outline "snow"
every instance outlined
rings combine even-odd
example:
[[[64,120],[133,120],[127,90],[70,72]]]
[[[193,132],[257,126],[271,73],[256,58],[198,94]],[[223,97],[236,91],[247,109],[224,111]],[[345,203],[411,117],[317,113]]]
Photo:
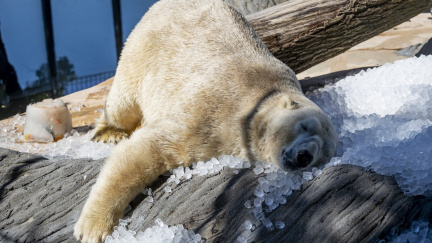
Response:
[[[399,61],[362,72],[354,76],[347,77],[332,85],[306,93],[306,95],[326,112],[332,121],[339,136],[339,144],[337,154],[326,166],[345,164],[359,165],[377,173],[394,177],[401,188],[408,195],[417,195],[432,196],[432,56],[421,56]],[[270,231],[284,229],[284,221],[271,222],[265,214],[286,203],[286,199],[294,190],[298,190],[303,183],[321,174],[323,168],[313,168],[309,171],[298,173],[287,173],[273,165],[263,162],[258,162],[253,165],[242,159],[226,155],[206,161],[200,161],[187,168],[181,166],[173,171],[164,190],[168,194],[180,183],[185,183],[194,176],[203,176],[220,172],[225,167],[234,169],[233,173],[249,168],[257,175],[259,184],[254,190],[254,197],[246,201],[244,205],[250,213],[237,239],[240,242],[246,242],[256,228],[262,225]],[[24,117],[18,115],[8,124],[0,125],[0,147],[9,148],[24,152],[38,153],[44,156],[53,157],[91,158],[95,159],[107,157],[114,145],[90,142],[91,133],[81,134],[74,130],[63,139],[55,143],[23,143],[24,135],[16,131],[16,127],[24,125]],[[177,242],[184,237],[200,242],[200,236],[184,229],[182,225],[169,226],[158,220],[155,225],[143,232],[136,233],[126,227],[127,223],[121,222],[107,242],[131,242],[147,239],[143,242]],[[398,235],[394,234],[387,237],[396,242],[404,242],[408,239],[417,242],[421,238],[425,242],[431,242],[431,229],[426,222],[414,222],[412,228]],[[173,239],[158,238],[159,232],[164,232]],[[146,201],[154,202],[150,191]]]

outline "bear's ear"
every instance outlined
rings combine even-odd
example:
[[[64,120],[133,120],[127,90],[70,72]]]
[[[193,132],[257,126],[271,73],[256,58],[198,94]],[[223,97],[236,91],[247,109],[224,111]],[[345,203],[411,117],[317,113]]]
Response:
[[[298,109],[300,104],[292,100],[287,96],[282,96],[279,101],[278,106],[279,108],[284,109],[288,108],[289,109]]]

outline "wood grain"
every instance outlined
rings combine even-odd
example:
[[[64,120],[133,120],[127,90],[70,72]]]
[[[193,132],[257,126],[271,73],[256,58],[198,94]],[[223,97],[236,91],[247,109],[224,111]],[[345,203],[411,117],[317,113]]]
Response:
[[[249,238],[249,242],[372,242],[387,235],[393,227],[404,227],[414,220],[424,219],[429,220],[432,215],[432,203],[430,199],[419,197],[410,197],[403,194],[392,177],[384,176],[365,171],[360,167],[347,165],[326,168],[323,174],[304,185],[287,198],[287,203],[265,215],[273,221],[284,221],[285,229],[269,231],[259,223],[255,224],[255,229]],[[0,149],[0,219],[0,242],[75,242],[73,235],[73,227],[78,218],[80,211],[104,160],[53,159],[49,160],[39,156]],[[171,225],[182,224],[200,234],[208,242],[234,242],[242,230],[242,225],[246,219],[253,221],[252,213],[244,205],[245,201],[253,198],[253,193],[258,181],[252,169],[243,169],[236,175],[233,170],[226,168],[217,174],[204,176],[194,176],[191,180],[172,187],[172,192],[168,193],[164,191],[167,177],[162,177],[153,186],[154,203],[146,202],[144,194],[139,195],[133,202],[130,214],[132,221],[129,228],[138,232],[154,225],[155,219],[159,218]]]
[[[267,9],[245,16],[248,21],[272,53],[296,72],[301,72],[332,57],[342,53],[350,48],[403,22],[432,7],[432,0],[426,0],[336,0],[332,1],[318,0],[291,0]]]

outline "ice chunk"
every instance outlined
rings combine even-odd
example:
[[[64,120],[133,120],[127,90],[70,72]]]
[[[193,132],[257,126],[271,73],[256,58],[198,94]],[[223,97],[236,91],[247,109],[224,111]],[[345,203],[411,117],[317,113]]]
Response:
[[[160,227],[163,227],[164,225],[164,224],[160,218],[157,218],[155,221],[156,225]]]
[[[184,168],[185,167],[181,166],[173,170],[173,174],[178,178],[182,178],[180,177],[184,176],[185,173]]]
[[[264,196],[264,191],[262,189],[258,188],[257,187],[254,191],[255,196],[259,197],[260,198]]]
[[[265,204],[269,206],[271,206],[273,204],[274,200],[272,196],[270,195],[272,194],[268,194],[265,199]]]
[[[322,170],[319,169],[315,167],[313,168],[312,169],[312,173],[314,177],[316,177],[322,174]]]
[[[212,169],[214,165],[212,161],[207,161],[205,164],[205,165],[208,170]]]
[[[250,200],[247,200],[244,204],[245,207],[247,208],[251,208],[251,204]]]
[[[191,179],[192,175],[192,172],[189,167],[186,167],[185,172],[184,178],[185,177],[187,179]]]
[[[258,175],[264,172],[263,166],[262,168],[260,165],[257,165],[253,170],[256,175]]]
[[[276,203],[281,204],[285,204],[286,202],[286,198],[282,196],[278,196],[275,200]]]
[[[260,184],[267,183],[269,182],[264,178],[266,177],[258,177],[258,181]]]
[[[250,220],[246,220],[244,223],[244,226],[246,230],[251,230],[252,228],[252,224]]]
[[[254,199],[254,205],[256,208],[261,207],[261,205],[264,200],[262,197],[258,197]]]
[[[274,226],[272,222],[267,218],[264,218],[262,221],[263,225],[267,228],[268,231],[272,231],[274,230]]]
[[[313,175],[312,172],[305,171],[304,173],[303,171],[303,179],[308,180],[309,180],[313,179]]]
[[[248,161],[244,161],[242,164],[242,168],[250,168],[251,167],[251,163]]]
[[[174,175],[172,175],[168,178],[167,183],[175,182],[174,181],[176,180],[176,176]]]
[[[151,196],[147,196],[145,199],[146,203],[147,202],[153,203],[154,201],[153,197]]]
[[[60,99],[46,99],[44,101],[27,106],[26,113],[26,119],[24,131],[24,136],[26,141],[51,142],[59,140],[64,137],[65,133],[70,133],[72,129],[72,123],[71,116],[67,107]]]
[[[273,172],[268,174],[267,173],[267,177],[266,175],[267,180],[274,180],[278,177],[277,173]]]
[[[284,222],[278,221],[275,222],[275,227],[278,229],[283,229],[285,226]]]

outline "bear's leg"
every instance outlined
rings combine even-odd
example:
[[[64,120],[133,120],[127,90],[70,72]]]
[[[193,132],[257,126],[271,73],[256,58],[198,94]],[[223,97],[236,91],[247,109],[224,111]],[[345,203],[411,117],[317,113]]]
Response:
[[[177,149],[179,145],[170,140],[168,137],[159,133],[160,129],[150,129],[146,126],[134,132],[129,139],[121,141],[115,148],[103,167],[100,174],[97,179],[83,208],[79,219],[75,226],[74,232],[75,237],[83,242],[101,242],[113,231],[113,227],[118,224],[119,220],[123,215],[123,211],[130,201],[142,190],[158,178],[158,176],[174,166],[178,166],[182,159],[177,156]]]
[[[143,119],[141,109],[136,105],[131,102],[127,102],[129,98],[123,97],[118,97],[114,100],[109,96],[105,106],[103,114],[97,122],[97,125],[92,140],[96,142],[100,141],[105,143],[112,142],[117,143],[124,139],[129,137],[132,132],[138,127]],[[119,104],[120,101],[123,104]]]

